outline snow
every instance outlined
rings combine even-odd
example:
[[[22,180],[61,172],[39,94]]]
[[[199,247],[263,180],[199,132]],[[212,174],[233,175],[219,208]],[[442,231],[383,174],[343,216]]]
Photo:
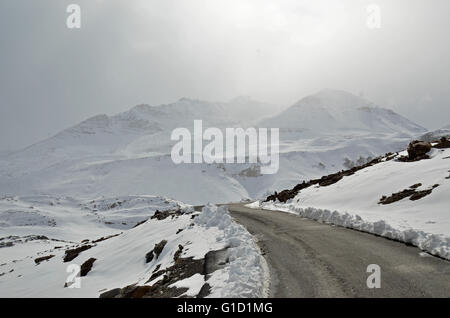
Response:
[[[423,140],[431,142],[438,140],[442,137],[450,137],[450,124],[439,129],[432,131],[430,131],[425,134],[418,139]]]
[[[91,201],[84,201],[65,197],[35,196],[6,198],[0,201],[1,243],[12,242],[13,246],[1,247],[0,262],[0,297],[97,297],[104,291],[133,284],[144,285],[153,283],[162,277],[146,282],[158,266],[162,269],[172,266],[174,262],[174,255],[180,244],[184,247],[181,257],[199,259],[204,257],[207,252],[222,249],[229,246],[229,263],[217,272],[212,273],[212,280],[207,282],[211,285],[214,295],[241,297],[258,297],[264,294],[267,286],[263,284],[267,276],[263,266],[264,261],[250,235],[244,228],[234,223],[225,208],[218,208],[212,205],[205,207],[201,213],[194,212],[193,208],[180,202],[153,196],[128,196],[112,198],[101,198]],[[92,269],[87,276],[81,278],[81,288],[63,288],[64,284],[70,274],[67,270],[70,264],[80,265],[90,258],[96,258]],[[62,261],[65,249],[81,246],[86,238],[93,247],[84,251],[69,264]],[[167,243],[159,257],[146,264],[145,256],[157,243],[167,239]],[[186,295],[194,295],[201,287],[198,275],[187,280],[179,281],[176,285],[185,285],[190,288]],[[176,217],[168,217],[162,220],[148,219],[155,211],[178,210],[184,212]],[[3,212],[11,210],[21,211],[19,221],[11,222],[11,216]],[[55,254],[53,258],[35,265],[34,258]],[[49,225],[42,221],[42,217],[51,217],[56,223]],[[93,240],[114,235],[114,237],[95,243]],[[192,222],[191,216],[199,214]],[[145,222],[135,227],[136,223]],[[46,238],[38,237],[45,234]]]
[[[267,266],[253,238],[241,225],[234,223],[225,208],[209,204],[192,221],[193,210],[191,204],[238,202],[243,199],[264,197],[267,193],[291,187],[302,180],[319,177],[342,169],[346,158],[356,160],[404,149],[410,140],[425,132],[423,128],[387,109],[380,108],[366,100],[342,91],[325,90],[304,99],[274,116],[281,108],[242,97],[223,103],[184,98],[170,104],[157,106],[139,105],[125,112],[110,116],[104,114],[92,117],[45,140],[19,151],[3,153],[0,158],[0,297],[97,297],[104,291],[133,284],[143,285],[153,283],[162,277],[146,282],[159,264],[161,269],[174,265],[173,257],[180,244],[184,247],[182,257],[203,258],[207,252],[227,248],[227,263],[208,277],[212,297],[266,297],[269,279]],[[327,188],[302,190],[300,202],[292,201],[287,204],[260,204],[265,208],[281,209],[324,221],[351,227],[411,242],[432,253],[447,256],[449,222],[444,212],[448,181],[441,181],[446,163],[442,153],[435,153],[432,160],[413,163],[386,162],[362,171]],[[175,165],[171,159],[171,131],[179,126],[192,130],[195,119],[202,119],[204,127],[255,127],[280,128],[280,171],[273,175],[259,175],[259,164],[203,164]],[[89,243],[102,237],[109,237],[80,254],[73,262],[79,265],[91,258],[97,258],[89,275],[81,279],[82,288],[63,288],[68,276],[67,263],[62,262],[64,250],[82,245],[87,238]],[[386,207],[376,204],[380,196],[398,191],[418,182],[412,171],[424,171],[419,177],[424,189],[436,183],[441,184],[431,195],[413,203],[405,200]],[[197,274],[175,284],[189,288],[185,295],[193,295],[199,291],[201,280]],[[158,259],[145,265],[145,255],[161,240],[169,241]],[[181,215],[163,220],[149,219],[157,211],[183,211]],[[37,265],[33,259],[49,255],[56,256]],[[440,163],[433,167],[426,163]],[[389,185],[381,182],[390,179]]]
[[[269,274],[267,265],[265,260],[262,256],[251,234],[241,225],[234,222],[225,207],[219,207],[209,204],[203,209],[202,214],[195,219],[195,223],[208,227],[214,227],[222,232],[216,236],[217,241],[224,242],[227,247],[228,259],[229,263],[225,269],[219,270],[212,274],[210,281],[213,282],[211,297],[266,297],[269,283]]]
[[[296,130],[300,129],[312,132],[316,135],[319,134],[341,131],[341,132],[364,131],[383,133],[390,133],[394,132],[399,133],[412,134],[424,132],[424,128],[410,121],[391,110],[379,107],[365,99],[344,91],[326,89],[304,98],[289,108],[278,115],[263,121],[262,125],[268,127],[279,127],[285,130],[290,129]]]
[[[169,286],[170,287],[183,288],[188,288],[188,291],[183,294],[182,296],[184,296],[195,297],[200,291],[205,282],[204,277],[203,275],[197,273],[190,277],[183,280],[177,282]]]
[[[353,175],[345,177],[337,183],[325,187],[313,186],[300,191],[297,196],[285,203],[275,202],[262,202],[258,201],[248,206],[283,211],[293,213],[322,222],[351,228],[383,236],[412,244],[430,253],[450,260],[450,221],[449,204],[450,182],[449,149],[433,149],[431,153],[431,159],[414,162],[401,162],[393,160],[383,162],[359,171]],[[380,197],[404,190],[417,183],[423,184],[417,190],[431,189],[434,185],[439,184],[429,195],[415,201],[405,198],[399,201],[385,205],[378,204]],[[405,152],[398,155],[406,155]]]

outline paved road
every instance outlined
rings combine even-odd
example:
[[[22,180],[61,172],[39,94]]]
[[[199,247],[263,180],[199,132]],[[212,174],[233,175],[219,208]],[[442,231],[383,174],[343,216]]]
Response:
[[[234,219],[246,227],[258,240],[258,244],[264,253],[271,272],[271,297],[450,297],[450,262],[431,256],[420,256],[418,248],[369,234],[343,228],[323,224],[287,213],[246,208],[241,204],[230,204],[228,207]],[[366,273],[368,264],[378,264],[381,268],[381,289],[368,289],[366,281],[370,273]]]

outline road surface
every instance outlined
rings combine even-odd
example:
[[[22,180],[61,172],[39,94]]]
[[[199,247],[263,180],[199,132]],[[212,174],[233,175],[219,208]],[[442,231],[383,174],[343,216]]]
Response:
[[[270,297],[450,297],[450,262],[429,255],[421,256],[418,248],[373,235],[339,227],[323,224],[287,213],[246,208],[243,204],[229,204],[228,207],[233,218],[255,236],[270,268],[271,282]],[[368,289],[366,281],[370,274],[366,272],[369,264],[378,264],[381,269],[381,288]]]

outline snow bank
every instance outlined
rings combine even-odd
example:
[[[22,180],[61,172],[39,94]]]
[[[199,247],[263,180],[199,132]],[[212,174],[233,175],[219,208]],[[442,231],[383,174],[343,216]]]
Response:
[[[267,292],[269,279],[268,275],[267,265],[251,235],[243,226],[234,222],[225,207],[217,207],[208,203],[203,209],[201,214],[195,219],[195,223],[207,227],[216,227],[219,231],[216,239],[225,243],[227,247],[227,258],[228,262],[227,266],[223,269],[216,271],[208,281],[212,281],[212,293],[209,297],[267,297]]]
[[[427,233],[421,230],[413,229],[402,230],[391,226],[385,220],[381,220],[373,222],[365,220],[358,214],[353,215],[346,212],[333,211],[325,209],[311,208],[313,207],[303,208],[299,207],[294,204],[288,204],[268,202],[262,203],[258,201],[254,203],[247,205],[247,207],[281,211],[288,212],[323,223],[336,225],[361,231],[374,234],[391,239],[399,241],[419,247],[419,248],[432,254],[450,260],[450,238],[443,235]]]

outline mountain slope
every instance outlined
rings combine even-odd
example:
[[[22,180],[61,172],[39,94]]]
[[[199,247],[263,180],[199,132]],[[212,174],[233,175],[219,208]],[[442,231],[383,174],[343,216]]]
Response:
[[[225,208],[208,205],[201,212],[195,212],[193,208],[180,202],[153,196],[126,196],[88,201],[65,197],[51,196],[36,196],[32,197],[12,197],[0,199],[0,225],[2,229],[0,263],[0,297],[97,297],[108,290],[111,297],[176,297],[180,296],[195,297],[203,290],[202,295],[214,297],[264,297],[267,274],[263,267],[265,263],[250,234],[240,225],[234,223]],[[209,271],[204,271],[207,253],[219,256],[224,263],[219,266],[214,262],[208,263]],[[116,288],[124,288],[119,292]]]
[[[295,184],[300,180],[314,177],[340,170],[350,161],[362,160],[391,151],[398,151],[405,147],[421,128],[393,112],[371,106],[369,102],[345,92],[327,90],[306,98],[278,115],[258,121],[258,127],[280,127],[280,167],[278,173],[273,175],[259,175],[259,164],[186,164],[176,165],[171,161],[170,151],[175,142],[170,140],[172,129],[183,126],[192,132],[194,119],[203,119],[203,128],[216,127],[223,130],[228,127],[249,127],[245,120],[255,121],[263,114],[268,114],[270,106],[241,96],[227,103],[208,102],[184,98],[172,104],[156,106],[140,105],[122,113],[112,116],[101,115],[93,117],[50,138],[25,149],[0,158],[0,194],[7,195],[53,194],[75,196],[88,199],[104,196],[147,194],[167,196],[193,204],[212,202],[220,203],[260,197],[269,191],[279,190]],[[260,108],[264,110],[260,114],[249,116]]]
[[[339,132],[358,131],[362,131],[374,133],[390,133],[395,132],[409,134],[415,134],[426,131],[425,129],[391,110],[378,107],[372,103],[362,98],[343,91],[333,90],[324,90],[312,95],[304,98],[289,108],[278,115],[269,119],[262,121],[260,125],[267,127],[279,127],[284,130],[288,130],[309,131],[315,134],[322,134]]]
[[[330,223],[372,233],[412,244],[432,254],[450,259],[450,217],[448,212],[450,185],[449,165],[450,159],[450,148],[433,148],[429,154],[430,158],[411,162],[406,162],[400,157],[408,155],[406,151],[383,158],[380,162],[345,176],[340,179],[334,177],[332,185],[325,183],[308,186],[303,186],[293,198],[283,203],[277,201],[259,202],[253,206],[290,212],[327,223]]]
[[[420,137],[421,140],[425,140],[430,142],[438,140],[442,137],[450,137],[450,125],[448,125],[434,131],[430,131]]]

